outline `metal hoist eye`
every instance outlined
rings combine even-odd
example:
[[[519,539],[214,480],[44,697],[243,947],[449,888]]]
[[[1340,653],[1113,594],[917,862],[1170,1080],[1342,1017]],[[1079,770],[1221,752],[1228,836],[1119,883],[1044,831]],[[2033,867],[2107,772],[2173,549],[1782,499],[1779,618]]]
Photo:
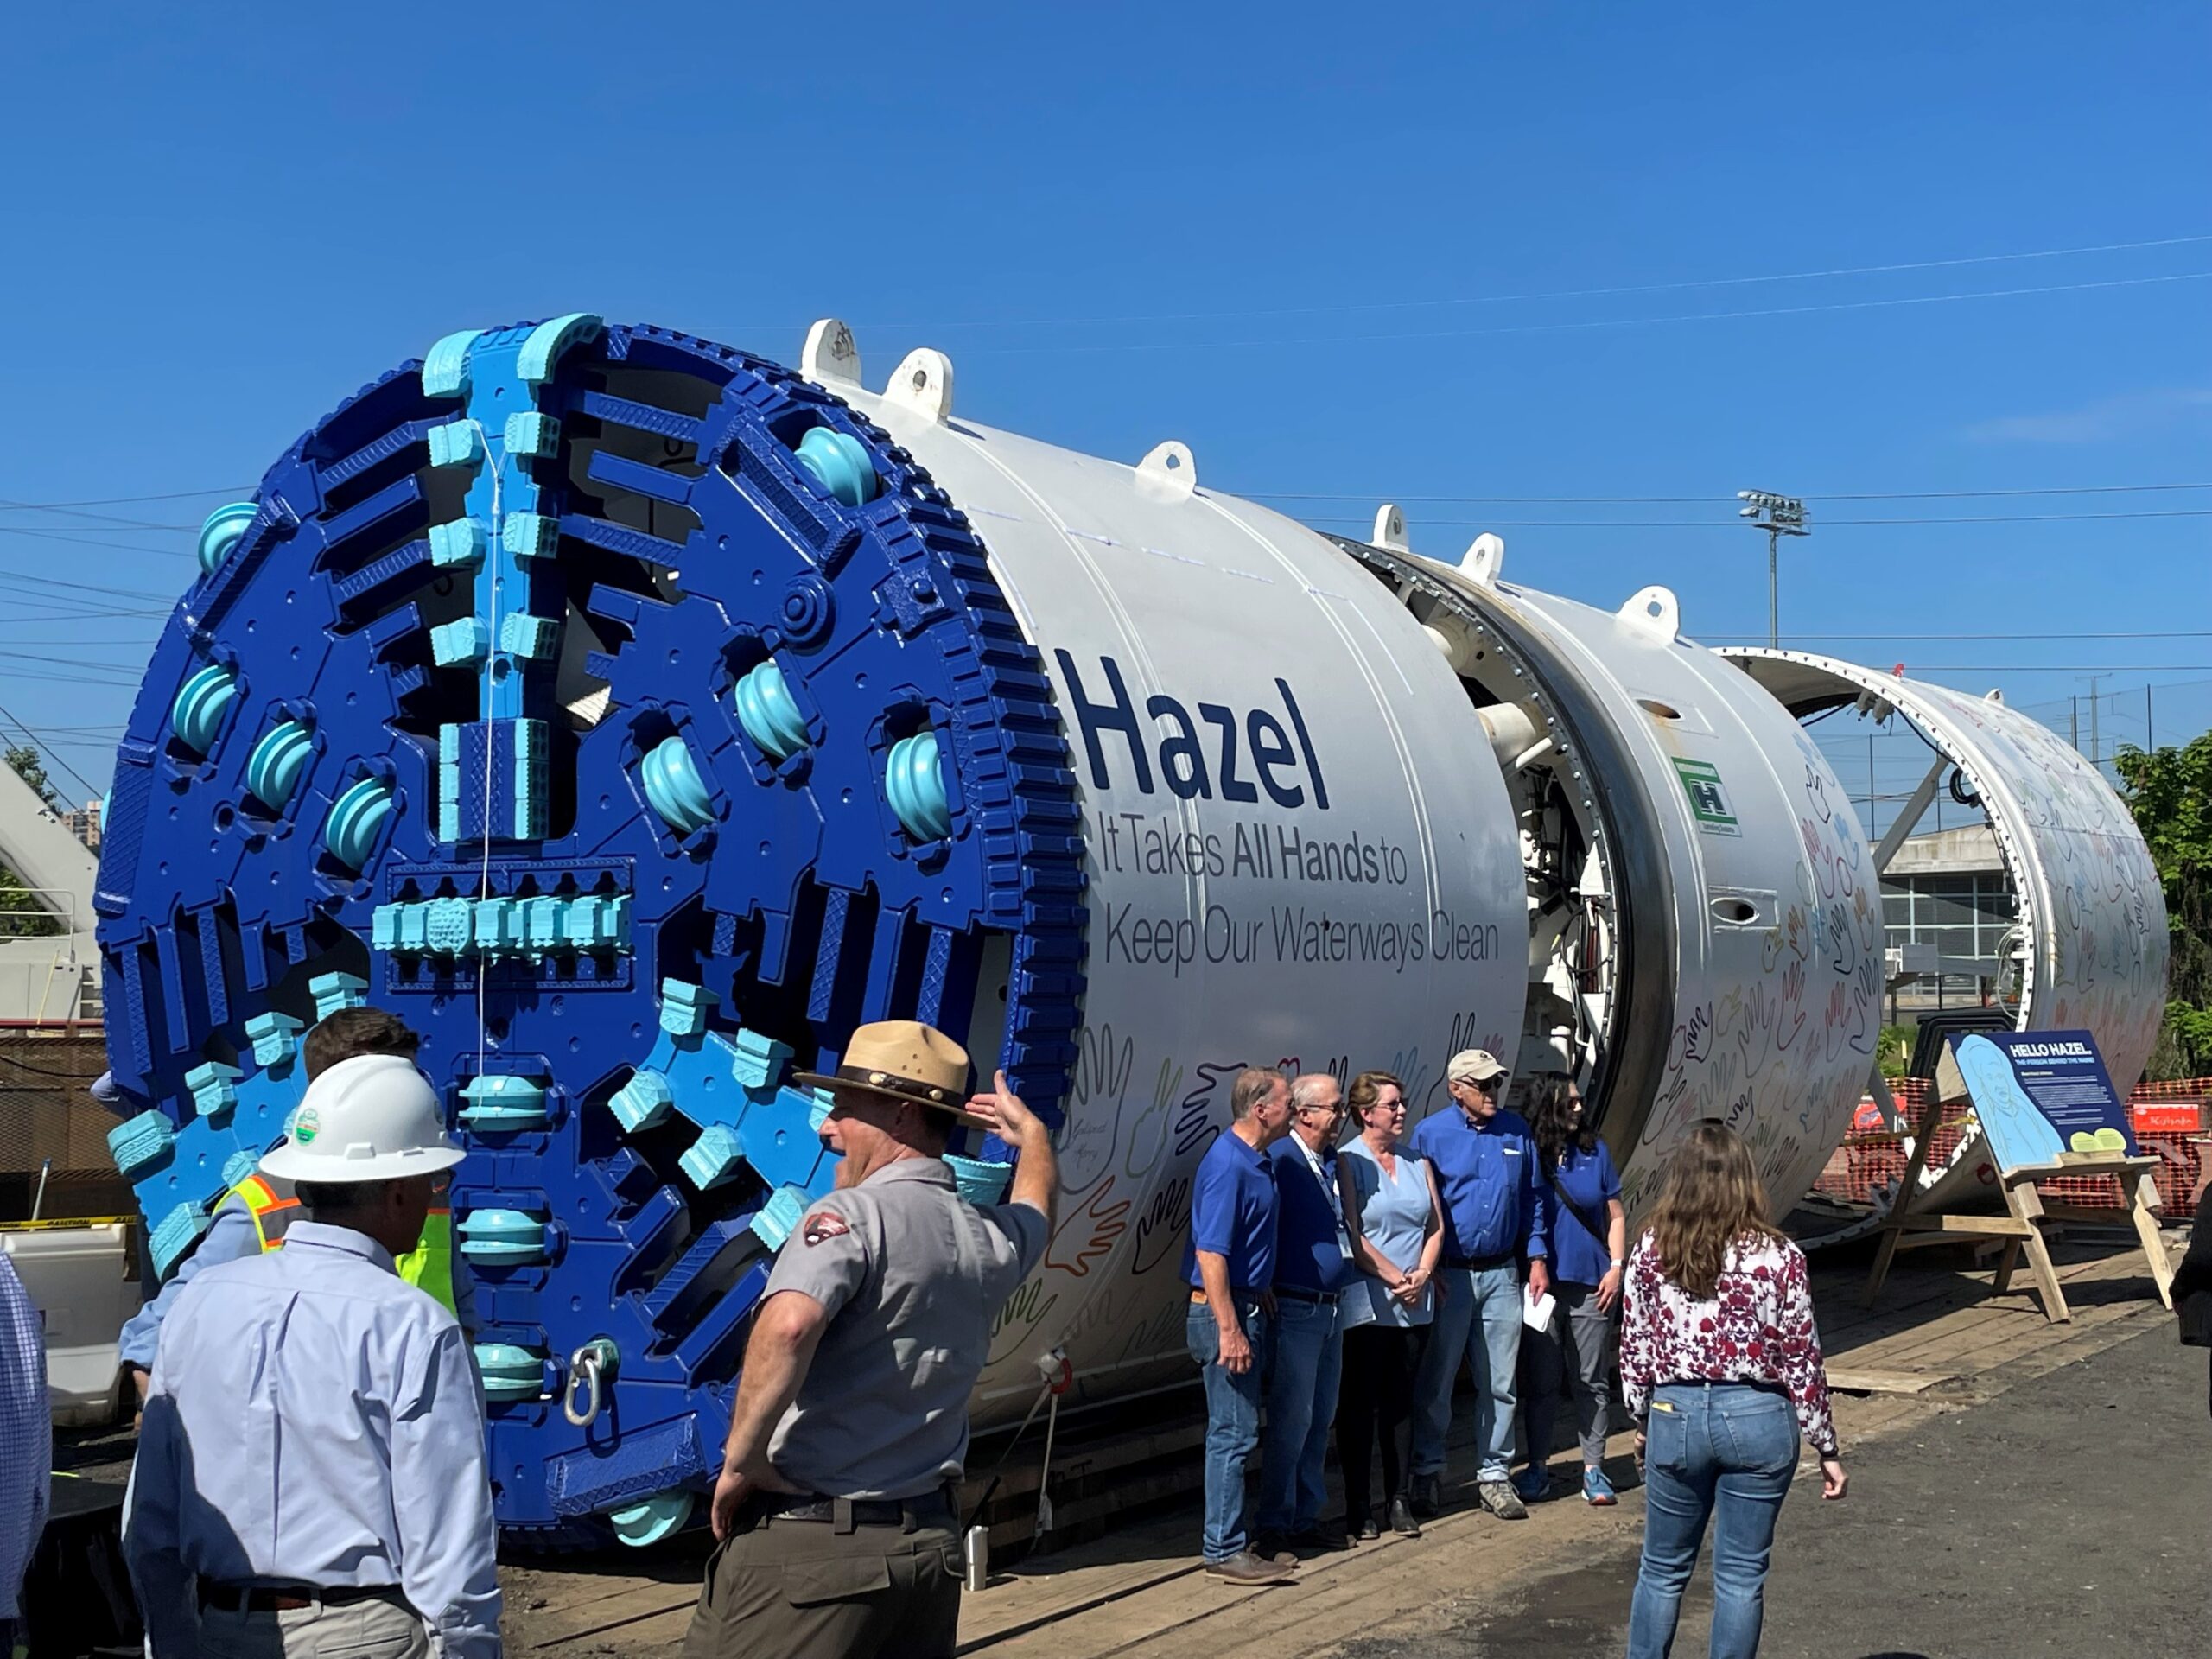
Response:
[[[610,1382],[619,1368],[619,1351],[611,1340],[601,1337],[578,1347],[571,1356],[562,1392],[563,1415],[570,1425],[580,1427],[589,1427],[601,1414],[604,1401],[604,1384]],[[586,1403],[580,1412],[576,1403],[579,1390],[582,1391]]]

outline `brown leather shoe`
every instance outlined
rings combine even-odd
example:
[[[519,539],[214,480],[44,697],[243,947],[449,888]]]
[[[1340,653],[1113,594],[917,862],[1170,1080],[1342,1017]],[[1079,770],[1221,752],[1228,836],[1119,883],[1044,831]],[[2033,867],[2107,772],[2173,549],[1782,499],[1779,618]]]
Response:
[[[1248,1549],[1237,1555],[1221,1561],[1207,1561],[1205,1570],[1207,1574],[1232,1583],[1255,1586],[1287,1584],[1293,1580],[1292,1568],[1279,1563],[1264,1560]]]

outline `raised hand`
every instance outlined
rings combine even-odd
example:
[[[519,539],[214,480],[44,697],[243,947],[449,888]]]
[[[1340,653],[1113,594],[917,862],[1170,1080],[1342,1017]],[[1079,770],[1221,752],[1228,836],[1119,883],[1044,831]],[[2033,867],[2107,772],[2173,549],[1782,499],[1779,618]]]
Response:
[[[995,1071],[995,1086],[992,1091],[976,1094],[969,1100],[967,1109],[1010,1147],[1023,1153],[1048,1136],[1044,1124],[1009,1088],[1003,1069]]]

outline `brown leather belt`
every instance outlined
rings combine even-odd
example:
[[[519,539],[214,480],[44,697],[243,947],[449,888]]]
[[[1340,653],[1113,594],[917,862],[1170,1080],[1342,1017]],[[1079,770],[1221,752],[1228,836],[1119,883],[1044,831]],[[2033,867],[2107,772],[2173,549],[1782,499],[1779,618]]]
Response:
[[[197,1601],[201,1610],[266,1613],[301,1610],[318,1605],[340,1605],[372,1599],[395,1599],[400,1593],[396,1586],[340,1586],[335,1587],[252,1586],[227,1584],[202,1579],[197,1581]]]

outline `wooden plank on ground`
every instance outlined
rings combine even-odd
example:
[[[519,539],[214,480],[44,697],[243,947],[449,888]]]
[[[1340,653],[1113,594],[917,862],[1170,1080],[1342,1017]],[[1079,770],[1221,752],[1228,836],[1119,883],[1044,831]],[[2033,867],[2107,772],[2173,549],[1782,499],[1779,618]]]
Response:
[[[1451,1599],[1512,1584],[1639,1522],[1635,1504],[1594,1511],[1567,1497],[1537,1507],[1532,1522],[1504,1527],[1471,1508],[1471,1413],[1462,1408],[1454,1419],[1452,1509],[1418,1540],[1386,1539],[1306,1564],[1292,1587],[1254,1591],[1205,1578],[1198,1567],[1196,1498],[1090,1541],[1026,1560],[963,1606],[962,1653],[1015,1659],[1278,1659],[1394,1630],[1432,1630]],[[1948,1408],[1936,1385],[1954,1377],[1983,1399],[2156,1328],[2166,1319],[2130,1238],[2123,1244],[2068,1238],[2055,1271],[2075,1311],[2072,1325],[2050,1325],[2027,1294],[1994,1298],[1990,1271],[1900,1270],[1876,1310],[1846,1313],[1856,1274],[1826,1272],[1815,1279],[1840,1433],[1847,1448],[1890,1433],[1923,1433]],[[661,1655],[682,1643],[696,1596],[697,1565],[668,1563],[657,1576],[514,1568],[508,1648],[543,1659]],[[1106,1435],[1079,1455],[1096,1470],[1116,1467],[1131,1493],[1146,1491],[1195,1432],[1190,1422],[1152,1423],[1122,1438]],[[1070,1491],[1067,1503],[1088,1507],[1108,1494]],[[1476,1551],[1484,1564],[1478,1585],[1462,1565]],[[1631,1440],[1623,1433],[1608,1448],[1624,1461]],[[1054,1489],[1076,1459],[1055,1461]]]
[[[1918,1395],[1936,1385],[1958,1381],[1955,1374],[1941,1371],[1916,1372],[1869,1370],[1849,1370],[1830,1367],[1826,1374],[1832,1390],[1876,1395]]]
[[[627,1641],[637,1624],[664,1614],[680,1615],[686,1622],[699,1597],[699,1586],[645,1581],[616,1596],[596,1599],[582,1605],[570,1607],[541,1623],[535,1615],[528,1624],[524,1642],[529,1650],[557,1653],[580,1650],[585,1644],[597,1645],[618,1631]]]
[[[1062,1618],[1197,1568],[1197,1540],[1188,1516],[1179,1514],[1127,1529],[1065,1552],[1031,1558],[1003,1578],[995,1577],[986,1592],[964,1599],[961,1626],[962,1650],[1053,1619]]]

